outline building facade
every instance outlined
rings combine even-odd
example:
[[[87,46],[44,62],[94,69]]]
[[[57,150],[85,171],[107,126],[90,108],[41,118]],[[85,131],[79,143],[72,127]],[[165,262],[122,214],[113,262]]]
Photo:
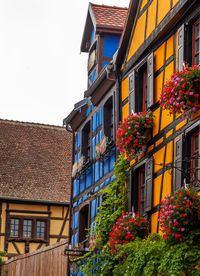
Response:
[[[99,10],[107,8],[90,4],[81,47],[82,52],[89,52],[88,67],[88,88],[84,95],[84,100],[76,104],[74,109],[64,121],[66,127],[72,129],[74,133],[73,176],[72,193],[71,240],[72,246],[88,247],[88,228],[92,229],[95,225],[95,216],[101,203],[102,198],[92,197],[95,193],[106,186],[114,179],[113,172],[113,166],[117,156],[115,136],[118,124],[132,114],[148,111],[153,113],[153,127],[145,149],[142,153],[131,158],[130,164],[131,170],[126,183],[128,204],[128,209],[141,214],[149,220],[149,233],[159,233],[159,226],[158,217],[161,200],[168,194],[173,193],[185,184],[191,182],[199,188],[199,150],[200,140],[199,136],[200,114],[199,110],[185,114],[172,114],[167,110],[163,109],[159,103],[160,95],[165,83],[175,70],[182,70],[184,61],[191,65],[199,65],[200,25],[200,1],[176,0],[131,0],[127,12],[127,16],[120,40],[109,40],[108,36],[113,32],[100,31],[100,27],[98,15]],[[98,147],[106,135],[108,143],[106,150],[103,154],[98,155]],[[106,45],[112,50],[112,55],[105,59]],[[105,32],[104,43],[101,45],[101,35]],[[118,15],[113,13],[115,24]],[[105,21],[109,18],[107,11]],[[106,41],[111,41],[108,45]]]
[[[68,238],[69,222],[70,189],[71,177],[72,135],[62,127],[4,120],[0,120],[0,250],[6,252],[8,258],[17,255],[27,253]]]
[[[199,156],[200,140],[199,136],[200,114],[199,107],[196,112],[184,114],[170,114],[170,111],[162,108],[159,103],[160,94],[163,89],[165,81],[169,79],[175,70],[183,71],[183,61],[190,65],[200,65],[199,53],[200,21],[200,5],[199,1],[169,0],[150,1],[143,0],[139,1],[130,1],[129,14],[116,61],[121,79],[120,102],[121,119],[123,120],[131,114],[146,111],[152,112],[154,117],[154,124],[150,138],[147,144],[147,149],[140,155],[130,161],[131,173],[127,184],[129,209],[147,216],[150,223],[150,232],[154,233],[159,232],[159,225],[158,218],[160,201],[168,194],[173,193],[186,183],[192,183],[199,186]]]
[[[73,178],[72,186],[71,235],[71,241],[72,247],[78,246],[83,249],[88,247],[88,231],[85,229],[92,229],[95,225],[95,217],[102,200],[102,196],[94,197],[93,195],[111,183],[114,179],[113,171],[116,158],[116,154],[115,137],[117,124],[118,112],[117,106],[118,98],[116,83],[116,76],[114,72],[113,56],[117,50],[127,13],[127,8],[123,8],[95,5],[90,3],[89,6],[81,46],[81,52],[88,52],[88,87],[84,94],[84,99],[75,105],[73,111],[64,120],[64,124],[66,128],[72,130],[74,135],[73,148],[73,166],[72,170]]]

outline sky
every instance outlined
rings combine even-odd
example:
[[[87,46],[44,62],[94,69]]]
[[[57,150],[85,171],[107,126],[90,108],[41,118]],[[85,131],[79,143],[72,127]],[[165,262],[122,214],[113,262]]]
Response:
[[[84,92],[87,88],[87,53],[80,53],[80,46],[88,8],[89,0],[83,0],[0,0],[0,119],[4,119],[62,126],[63,120],[72,110],[75,103],[83,99]],[[92,3],[114,6],[128,7],[130,0],[93,0]]]

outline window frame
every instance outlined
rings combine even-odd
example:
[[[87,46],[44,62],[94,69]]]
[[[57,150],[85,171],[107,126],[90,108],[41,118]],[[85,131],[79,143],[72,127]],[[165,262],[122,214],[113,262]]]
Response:
[[[19,216],[15,216],[13,215],[9,217],[9,232],[8,237],[14,239],[21,239],[28,240],[32,239],[37,240],[44,240],[44,242],[47,238],[47,219],[45,219],[42,217]],[[44,221],[45,223],[45,231],[44,238],[37,238],[37,234],[36,236],[37,230],[37,221]],[[28,236],[24,236],[24,221],[27,220],[28,220],[32,221],[31,234],[31,235],[29,238]],[[11,235],[11,223],[12,219],[18,220],[19,222],[18,229],[18,236],[15,236]]]
[[[29,219],[25,218],[22,220],[22,237],[25,238],[32,238],[33,236],[33,220],[28,218]],[[28,221],[26,222],[31,221],[31,236],[25,236],[24,234],[25,230],[24,232],[24,225],[25,227],[24,222],[26,221]],[[29,233],[28,228],[28,223],[27,226],[26,224],[27,228],[26,232]]]
[[[19,238],[20,236],[20,219],[15,217],[10,217],[9,224],[9,236],[13,238]],[[18,235],[17,236],[15,235],[11,235],[11,227],[12,223],[10,222],[13,220],[18,220]]]
[[[199,64],[196,65],[199,65],[200,63],[200,51],[196,53],[195,50],[195,45],[196,39],[197,41],[200,37],[200,36],[198,37],[196,37],[195,29],[198,24],[200,24],[200,16],[192,25],[192,64],[195,65],[195,56],[198,55],[199,55]],[[199,27],[200,29],[200,26]]]
[[[47,221],[43,219],[36,219],[35,228],[36,229],[35,234],[36,239],[41,239],[42,240],[46,239],[47,231]],[[40,222],[44,222],[44,236],[43,238],[39,237],[41,238],[37,237],[38,232],[37,231],[37,223]]]
[[[190,182],[195,182],[194,185],[195,186],[199,186],[200,184],[200,170],[199,172],[200,164],[200,159],[198,158],[197,157],[198,163],[198,164],[196,168],[195,162],[196,160],[192,158],[197,154],[200,155],[200,131],[198,128],[197,130],[192,133],[191,132],[190,139],[190,159],[191,157],[190,164],[190,171],[191,169],[190,176]],[[194,149],[195,143],[195,137],[198,137],[198,149],[196,150]],[[193,180],[196,169],[197,168],[197,185],[195,180],[194,178]]]

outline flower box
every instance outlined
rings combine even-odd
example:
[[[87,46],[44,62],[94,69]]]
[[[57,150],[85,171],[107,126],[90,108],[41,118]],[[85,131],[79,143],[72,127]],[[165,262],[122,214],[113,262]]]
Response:
[[[183,241],[187,239],[188,235],[197,228],[199,223],[197,218],[199,215],[200,197],[193,188],[187,189],[182,189],[181,189],[174,194],[176,195],[167,196],[161,203],[161,207],[159,219],[164,238],[170,242],[174,243]]]
[[[145,111],[140,113],[132,114],[127,118],[123,121],[119,123],[119,126],[117,132],[117,145],[120,152],[123,155],[130,159],[139,155],[144,152],[148,140],[149,140],[152,127],[153,127],[153,116],[152,112],[149,112]]]
[[[170,114],[175,114],[173,113],[179,114],[183,112],[188,112],[189,110],[196,111],[200,106],[199,98],[200,96],[200,68],[195,65],[191,67],[184,66],[184,70],[176,72],[172,74],[170,79],[165,82],[163,91],[161,93],[159,102],[160,102],[161,107],[170,111]]]
[[[101,157],[106,151],[108,144],[108,140],[106,136],[104,135],[102,138],[100,143],[98,144],[96,144],[95,149],[95,156],[96,160],[100,159]]]

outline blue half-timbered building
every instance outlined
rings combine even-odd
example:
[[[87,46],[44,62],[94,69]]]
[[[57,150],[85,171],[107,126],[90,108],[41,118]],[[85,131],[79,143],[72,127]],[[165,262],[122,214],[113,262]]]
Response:
[[[92,196],[97,192],[104,188],[112,182],[114,178],[113,171],[116,158],[115,136],[119,112],[116,75],[114,71],[113,59],[119,45],[121,36],[127,13],[127,8],[123,8],[106,6],[102,6],[90,3],[86,20],[81,46],[81,52],[88,52],[88,84],[87,89],[84,94],[84,99],[74,105],[74,109],[64,120],[67,129],[73,131],[73,152],[72,187],[71,210],[71,246],[83,249],[88,247],[88,232],[86,229],[93,229],[95,222],[95,217],[101,204],[102,200],[101,196],[97,197]],[[77,275],[81,275],[80,270]]]

